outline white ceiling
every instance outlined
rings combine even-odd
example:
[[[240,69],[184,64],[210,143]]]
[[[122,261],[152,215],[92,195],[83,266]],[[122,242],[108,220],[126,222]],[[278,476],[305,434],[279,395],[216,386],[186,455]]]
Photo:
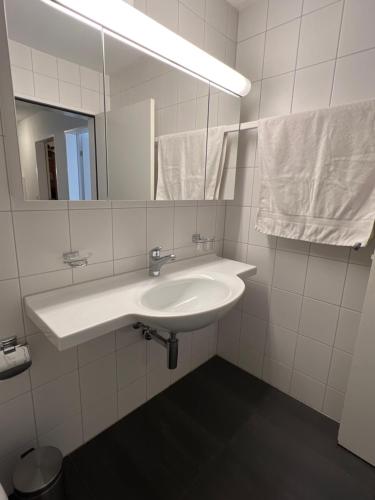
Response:
[[[259,0],[227,0],[230,4],[236,8],[236,9],[241,10],[247,7],[251,4]]]

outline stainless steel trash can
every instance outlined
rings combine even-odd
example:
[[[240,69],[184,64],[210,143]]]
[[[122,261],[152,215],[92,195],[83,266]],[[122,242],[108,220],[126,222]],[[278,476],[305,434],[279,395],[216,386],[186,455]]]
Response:
[[[62,466],[63,462],[63,457],[61,452],[56,447],[46,446],[31,450],[22,457],[16,467],[13,475],[14,495],[14,499],[51,500],[64,500],[63,470]]]

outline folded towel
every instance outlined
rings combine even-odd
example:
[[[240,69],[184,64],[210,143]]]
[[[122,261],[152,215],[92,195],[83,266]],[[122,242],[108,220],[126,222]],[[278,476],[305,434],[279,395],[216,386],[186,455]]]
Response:
[[[156,200],[197,200],[206,199],[210,200],[218,198],[226,152],[225,127],[216,127],[208,129],[208,135],[206,129],[160,136],[158,142],[158,175]]]
[[[365,247],[371,235],[375,217],[375,101],[366,101],[338,107],[261,120],[258,127],[258,149],[260,157],[261,172],[259,208],[255,227],[259,232],[283,237],[333,245],[352,246],[360,244]]]

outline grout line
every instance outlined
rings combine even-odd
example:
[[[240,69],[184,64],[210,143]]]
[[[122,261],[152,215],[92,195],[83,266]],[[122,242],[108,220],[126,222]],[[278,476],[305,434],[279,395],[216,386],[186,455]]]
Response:
[[[297,42],[297,46],[295,60],[294,69],[293,80],[292,91],[290,107],[290,113],[294,112],[293,111],[293,107],[295,88],[297,72],[297,67],[298,57],[300,48],[300,44],[302,25],[302,18],[301,16],[300,20],[298,36]],[[304,1],[306,0],[302,0],[302,11],[303,13]]]
[[[339,32],[337,43],[336,52],[335,56],[333,73],[332,78],[332,82],[330,95],[329,102],[329,107],[331,107],[332,103],[333,93],[335,84],[335,80],[337,64],[339,50],[342,32],[343,19],[345,7],[346,6],[345,1],[346,0],[343,0],[342,4],[341,13]]]

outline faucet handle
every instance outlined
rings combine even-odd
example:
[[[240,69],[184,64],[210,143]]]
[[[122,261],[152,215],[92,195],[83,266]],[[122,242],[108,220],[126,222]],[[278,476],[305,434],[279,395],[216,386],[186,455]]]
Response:
[[[162,247],[158,246],[157,246],[153,248],[152,248],[149,253],[152,258],[159,258]]]

